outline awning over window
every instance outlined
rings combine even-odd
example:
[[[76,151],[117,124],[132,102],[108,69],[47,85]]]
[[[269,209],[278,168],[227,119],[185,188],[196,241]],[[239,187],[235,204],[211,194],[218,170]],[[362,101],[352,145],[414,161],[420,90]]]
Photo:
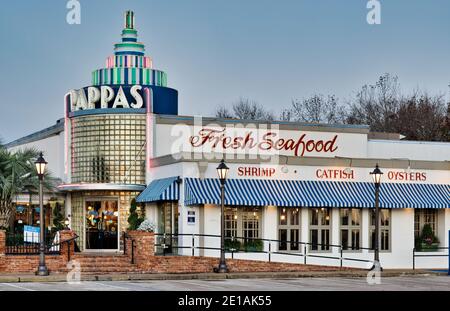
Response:
[[[231,179],[226,182],[225,193],[225,205],[260,206],[273,205],[287,207],[291,206],[306,207],[349,207],[370,208],[374,207],[374,187],[373,183],[359,182],[304,181],[290,180]],[[402,184],[386,183],[381,185],[380,194],[380,208],[450,208],[450,190],[449,185],[426,184]],[[203,179],[185,178],[185,205],[209,204],[220,204],[220,181],[216,179]]]
[[[160,179],[156,180],[153,180],[141,194],[137,197],[136,201],[139,203],[146,203],[160,201],[172,201],[179,200],[179,182],[178,184],[179,177],[171,177],[169,178]]]

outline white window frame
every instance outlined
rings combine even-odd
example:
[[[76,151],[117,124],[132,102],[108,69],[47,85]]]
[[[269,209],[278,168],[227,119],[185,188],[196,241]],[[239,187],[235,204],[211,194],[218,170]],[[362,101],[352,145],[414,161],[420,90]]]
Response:
[[[343,251],[348,252],[355,252],[361,251],[362,243],[362,209],[356,208],[340,208],[339,211],[339,227],[340,243],[343,247]],[[359,236],[359,241],[358,245],[354,248],[353,243],[352,234],[354,230],[358,230]],[[358,211],[359,215],[359,224],[355,225],[353,223],[354,221],[352,211]],[[343,230],[347,230],[347,240],[348,242],[347,249],[344,247],[342,237],[343,239]],[[342,221],[343,219],[343,213],[348,210],[348,224],[344,225]]]
[[[278,236],[278,240],[281,240],[281,230],[286,230],[286,237],[287,237],[286,241],[291,241],[291,243],[285,242],[285,249],[280,247],[283,242],[278,242],[278,250],[286,252],[300,252],[302,248],[300,243],[296,244],[298,249],[292,249],[293,244],[291,238],[292,230],[298,230],[298,242],[301,242],[301,209],[297,207],[297,208],[290,207],[288,208],[284,207],[280,207],[276,210],[278,210],[278,215],[277,220],[278,228],[277,232]],[[290,217],[297,217],[297,224],[292,224],[291,222],[292,218]],[[286,224],[281,224],[282,216],[286,216]]]
[[[332,252],[332,247],[330,246],[332,243],[332,208],[326,207],[320,208],[311,208],[309,211],[309,242],[312,243],[312,231],[317,229],[317,238],[318,242],[317,245],[317,249],[313,249],[313,244],[310,244],[309,248],[310,252]],[[328,230],[328,243],[322,243],[323,238],[322,236],[324,230]],[[312,225],[312,217],[313,213],[317,213],[318,220],[316,225]],[[328,224],[323,224],[324,220],[328,222]],[[327,217],[328,215],[328,219],[324,219]],[[326,210],[327,216],[325,213]]]
[[[379,245],[379,251],[381,252],[385,252],[387,253],[392,251],[392,210],[390,209],[380,209],[380,216],[379,220],[380,224],[379,229],[380,238]],[[372,222],[372,215],[374,216],[375,212],[375,209],[370,209],[369,212],[369,247],[372,252],[373,252],[372,238],[372,234],[375,230],[375,226]],[[389,218],[388,219],[389,221],[389,225],[382,225],[382,221],[383,217],[382,218],[383,211],[388,211]],[[386,242],[387,240],[389,247],[386,249],[382,247],[384,242]],[[383,240],[383,236],[387,230],[388,234],[389,232],[387,239]]]

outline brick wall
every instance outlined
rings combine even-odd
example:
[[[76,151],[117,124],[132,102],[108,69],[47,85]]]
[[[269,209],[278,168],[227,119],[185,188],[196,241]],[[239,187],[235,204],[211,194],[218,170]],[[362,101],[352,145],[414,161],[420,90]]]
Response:
[[[6,232],[0,229],[0,273],[32,273],[36,271],[39,263],[39,255],[5,255],[6,241]],[[46,255],[45,257],[47,266],[50,272],[67,272],[68,270],[66,266],[68,261],[68,243],[62,243],[60,249],[61,255]],[[60,231],[60,241],[66,241],[72,238],[75,234],[71,231]],[[72,257],[74,253],[74,244],[73,240],[70,244],[70,256]]]
[[[130,231],[128,234],[130,238],[134,240],[135,252],[134,251],[135,263],[139,270],[145,273],[208,273],[213,272],[213,269],[218,266],[219,258],[205,257],[181,256],[154,256],[154,234],[140,231]],[[289,272],[312,271],[325,271],[336,270],[339,268],[333,267],[272,262],[252,260],[231,259],[227,259],[227,265],[230,272]],[[127,256],[131,257],[131,242],[128,238],[127,245]]]
[[[73,240],[70,246],[71,258],[79,260],[84,266],[86,270],[81,267],[82,271],[93,273],[113,273],[122,272],[145,273],[211,273],[218,264],[220,258],[183,256],[154,256],[154,244],[155,238],[153,233],[130,231],[126,242],[127,250],[123,256],[102,256],[98,258],[80,253],[74,254]],[[326,271],[337,270],[338,268],[332,267],[258,261],[254,260],[227,259],[227,264],[230,272],[289,272],[312,271]],[[0,273],[34,273],[38,266],[39,256],[11,255],[5,255],[5,232],[0,230]],[[51,273],[68,273],[67,265],[68,261],[68,245],[64,242],[61,246],[61,255],[46,256],[46,263]],[[73,237],[74,233],[70,231],[61,231],[61,241],[65,241]],[[131,240],[134,240],[134,256],[135,264],[131,264]]]

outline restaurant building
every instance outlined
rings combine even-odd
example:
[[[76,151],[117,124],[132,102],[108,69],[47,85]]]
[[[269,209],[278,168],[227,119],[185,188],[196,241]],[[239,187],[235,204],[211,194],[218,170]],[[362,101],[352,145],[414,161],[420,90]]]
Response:
[[[372,246],[375,238],[374,187],[370,174],[378,163],[384,174],[380,190],[380,259],[384,268],[411,268],[414,248],[419,246],[422,229],[430,226],[440,246],[448,246],[448,232],[450,228],[450,143],[403,141],[400,135],[369,132],[369,126],[312,124],[287,122],[264,122],[229,119],[206,118],[178,115],[178,92],[167,86],[167,74],[153,67],[153,60],[145,54],[145,46],[138,41],[133,12],[125,13],[125,25],[120,43],[115,44],[114,55],[107,58],[105,67],[92,72],[92,85],[68,92],[64,99],[65,115],[56,125],[8,144],[8,148],[15,150],[25,147],[34,147],[43,151],[52,173],[62,180],[58,188],[59,203],[62,199],[71,228],[79,235],[78,245],[82,251],[121,251],[120,233],[126,230],[131,200],[136,197],[147,219],[155,221],[157,233],[220,235],[220,183],[215,169],[223,158],[230,169],[225,188],[225,235],[247,243],[251,238],[271,240],[252,244],[253,252],[233,254],[235,258],[267,259],[267,255],[257,252],[262,250],[278,252],[311,254],[307,262],[334,266],[340,262],[327,258],[345,252],[345,257],[364,260],[373,259]],[[206,248],[219,245],[220,240],[213,237],[182,235],[168,240],[169,251],[189,255],[192,249],[177,248],[189,245],[193,242]],[[423,257],[415,264],[419,267],[446,268],[446,257]],[[274,253],[271,260],[302,262],[298,257]],[[195,255],[218,256],[217,250],[197,249]],[[365,261],[347,260],[345,266],[366,267]]]

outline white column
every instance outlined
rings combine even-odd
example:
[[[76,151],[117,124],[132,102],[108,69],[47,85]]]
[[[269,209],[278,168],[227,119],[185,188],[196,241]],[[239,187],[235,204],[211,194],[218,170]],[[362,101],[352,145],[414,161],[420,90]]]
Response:
[[[263,208],[262,234],[262,239],[269,239],[274,240],[278,239],[278,211],[276,206],[267,206]],[[264,242],[264,250],[268,252],[269,242]],[[272,242],[271,249],[273,252],[277,247],[277,243]]]
[[[370,233],[369,235],[370,228],[370,209],[364,208],[366,209],[362,209],[361,222],[361,246],[364,248],[369,248],[370,246]],[[364,249],[363,248],[363,253],[368,253],[369,251],[370,250]]]
[[[340,245],[340,238],[339,221],[340,223],[339,214],[339,208],[332,208],[331,211],[331,223],[330,221],[331,227],[331,239],[330,243],[334,245]],[[333,253],[340,253],[340,248],[336,247],[332,247],[331,249]]]
[[[310,208],[301,208],[301,234],[300,238],[301,242],[310,242],[309,239],[309,216]],[[304,245],[302,245],[302,253]]]

